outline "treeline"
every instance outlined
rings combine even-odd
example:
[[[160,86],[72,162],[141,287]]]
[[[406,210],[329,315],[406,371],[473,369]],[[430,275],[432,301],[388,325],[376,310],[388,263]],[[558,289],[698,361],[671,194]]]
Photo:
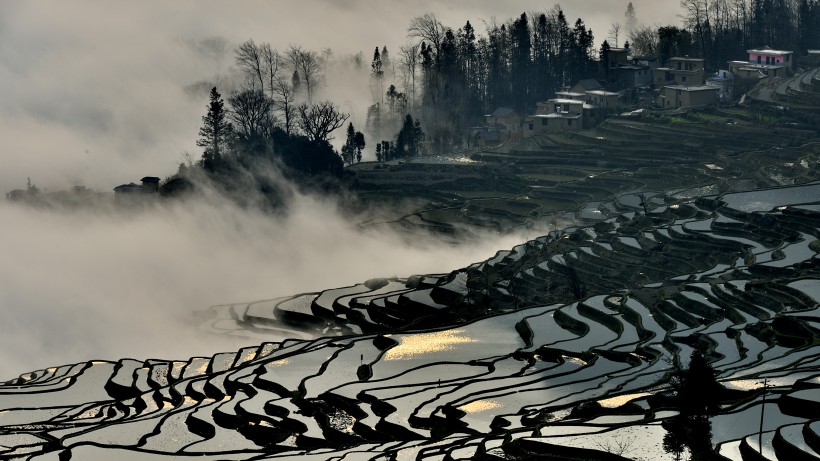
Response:
[[[804,54],[806,49],[820,48],[820,0],[682,0],[683,25],[643,25],[638,22],[637,13],[631,2],[623,14],[624,26],[615,18],[607,38],[610,43],[596,45],[593,33],[580,18],[572,24],[558,5],[544,13],[523,14],[500,24],[494,20],[487,23],[485,33],[480,35],[469,21],[459,28],[447,27],[430,14],[414,18],[409,23],[408,36],[414,40],[400,48],[397,65],[385,66],[387,50],[375,48],[370,83],[383,90],[386,69],[395,69],[394,81],[403,92],[391,85],[386,93],[381,92],[368,113],[368,128],[375,132],[386,114],[394,133],[405,108],[420,119],[432,151],[441,152],[452,146],[464,144],[463,134],[486,114],[499,107],[510,107],[525,115],[534,112],[536,102],[552,98],[556,90],[586,78],[606,78],[598,64],[601,55],[609,45],[630,47],[630,55],[657,58],[662,65],[673,56],[687,56],[706,58],[707,70],[712,71],[727,67],[727,61],[746,59],[748,49],[765,47],[795,51],[796,55]]]
[[[820,0],[681,0],[684,21],[682,27],[670,26],[640,26],[628,33],[633,50],[639,54],[668,58],[670,54],[698,56],[706,60],[707,69],[714,70],[725,68],[729,60],[743,60],[748,56],[746,50],[768,46],[774,49],[794,51],[796,56],[805,54],[806,50],[820,48]]]
[[[395,130],[402,122],[405,109],[419,118],[431,151],[440,152],[461,143],[465,130],[476,124],[483,115],[500,106],[512,107],[522,113],[527,113],[534,108],[536,102],[550,98],[560,87],[584,78],[593,77],[597,74],[597,57],[593,34],[580,18],[571,26],[562,10],[557,6],[545,13],[519,16],[504,23],[491,22],[486,29],[486,35],[480,35],[469,21],[457,29],[445,26],[432,14],[412,18],[407,33],[414,40],[401,47],[396,64],[385,65],[386,48],[375,50],[371,67],[370,86],[382,90],[391,70],[394,83],[389,86],[386,93],[375,91],[376,98],[368,113],[368,128],[375,133],[382,133],[384,124]],[[404,91],[398,92],[395,85],[399,85]]]

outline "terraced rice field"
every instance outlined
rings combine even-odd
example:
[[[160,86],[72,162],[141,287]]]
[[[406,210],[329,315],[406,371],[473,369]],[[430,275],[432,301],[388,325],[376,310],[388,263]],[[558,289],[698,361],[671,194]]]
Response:
[[[648,197],[647,211],[639,197],[628,194],[593,207],[601,213],[589,223],[551,232],[452,273],[366,281],[357,285],[266,301],[212,307],[213,318],[202,326],[211,333],[248,336],[249,346],[238,351],[180,361],[155,360],[82,363],[29,372],[0,386],[0,459],[53,460],[139,459],[300,460],[630,459],[643,460],[674,459],[663,447],[667,424],[678,413],[670,403],[670,373],[695,350],[702,351],[730,396],[711,417],[711,445],[727,460],[799,460],[820,458],[820,255],[820,183],[692,198],[666,193]],[[260,342],[271,332],[293,338],[282,342]],[[765,414],[762,434],[758,426],[761,412]]]
[[[779,125],[756,121],[748,109],[710,109],[699,113],[609,119],[592,130],[551,134],[528,138],[519,143],[486,149],[471,149],[470,162],[428,163],[424,159],[384,165],[369,163],[352,167],[362,204],[385,204],[385,197],[396,201],[396,205],[379,211],[389,217],[378,223],[409,233],[435,232],[459,238],[472,236],[477,229],[499,232],[528,228],[544,233],[585,218],[577,213],[591,202],[618,202],[618,196],[643,192],[664,191],[683,199],[713,194],[801,183],[818,178],[817,159],[820,155],[820,142],[815,131],[795,126],[787,115]],[[413,203],[413,207],[400,206],[399,198]]]

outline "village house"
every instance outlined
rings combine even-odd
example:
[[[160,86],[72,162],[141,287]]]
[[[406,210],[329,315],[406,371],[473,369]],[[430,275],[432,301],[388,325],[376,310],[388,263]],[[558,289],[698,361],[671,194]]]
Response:
[[[584,109],[591,110],[591,105],[586,104],[581,100],[557,98],[544,102],[537,103],[536,113],[528,118],[525,123],[525,136],[530,136],[539,133],[553,133],[568,130],[576,130],[582,128]]]
[[[524,122],[523,135],[527,137],[540,133],[552,133],[564,131],[570,131],[593,127],[603,119],[608,111],[615,110],[620,107],[619,94],[600,89],[581,92],[569,90],[556,92],[556,98],[537,103],[536,113],[526,118]],[[577,84],[574,88],[579,88]]]
[[[707,79],[706,85],[714,87],[717,89],[718,100],[726,102],[733,100],[733,94],[734,76],[729,70],[719,70],[717,74]]]
[[[567,91],[560,91],[556,92],[556,99],[565,99],[585,102],[586,103],[596,109],[617,109],[620,105],[620,94],[616,92],[612,92],[601,89],[589,90],[582,93]]]
[[[653,70],[653,74],[652,81],[656,88],[662,88],[667,85],[684,85],[699,86],[705,84],[705,60],[700,58],[678,57],[674,57],[668,60],[667,67],[658,67]]]
[[[746,50],[749,56],[748,61],[729,61],[729,71],[740,79],[751,79],[755,80],[763,78],[771,78],[782,77],[791,74],[794,68],[793,51],[775,50],[765,47],[758,49]]]
[[[521,138],[521,129],[522,117],[515,110],[510,108],[500,107],[490,114],[484,116],[484,123],[483,125],[472,128],[471,137],[478,146],[496,145],[511,139],[516,140]]]
[[[658,104],[664,109],[672,109],[704,106],[712,104],[718,99],[718,88],[707,85],[690,86],[678,85],[671,85],[663,87],[658,98]]]
[[[650,84],[652,80],[652,71],[649,65],[628,56],[629,48],[610,48],[606,53],[601,63],[602,68],[601,73],[608,82],[618,84],[627,87],[641,86]]]
[[[603,90],[591,90],[586,92],[586,102],[595,108],[604,110],[615,109],[620,106],[620,93]]]
[[[135,203],[140,202],[146,199],[155,197],[159,190],[159,186],[160,178],[147,176],[141,179],[141,184],[130,183],[121,185],[114,188],[115,196],[115,202],[120,203]]]
[[[575,85],[568,89],[569,92],[576,93],[584,93],[584,95],[586,91],[596,90],[600,90],[604,88],[597,80],[593,79],[585,79],[578,81]]]
[[[26,201],[37,197],[40,191],[36,186],[31,183],[31,179],[27,177],[27,185],[26,189],[16,189],[6,193],[6,199],[10,201]]]
[[[804,56],[800,57],[800,63],[805,67],[816,67],[820,66],[820,49],[809,49]]]
[[[521,126],[522,118],[514,109],[502,107],[498,107],[492,114],[485,115],[485,124],[488,126],[496,126],[503,130],[519,130]]]

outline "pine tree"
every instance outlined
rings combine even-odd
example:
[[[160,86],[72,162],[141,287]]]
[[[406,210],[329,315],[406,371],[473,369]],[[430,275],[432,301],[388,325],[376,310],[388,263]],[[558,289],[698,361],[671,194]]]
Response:
[[[637,26],[637,22],[636,13],[632,3],[630,1],[624,14],[625,18],[625,23],[627,35],[631,33],[635,30]]]
[[[607,40],[604,40],[599,51],[599,59],[602,64],[603,68],[603,73],[606,81],[609,81],[610,73],[610,68],[609,57],[611,48]]]
[[[345,144],[341,147],[342,158],[344,162],[349,165],[353,163],[356,156],[355,130],[351,121],[348,125]]]
[[[711,438],[711,423],[709,417],[717,412],[720,408],[720,403],[723,392],[723,388],[716,379],[715,373],[701,352],[694,350],[690,358],[689,367],[684,370],[679,362],[671,382],[675,395],[675,405],[680,413],[663,424],[668,433],[664,438],[664,449],[679,458],[684,446],[688,447],[693,459],[708,459],[712,451]]]
[[[362,153],[366,145],[364,134],[360,131],[356,131],[354,138],[354,143],[356,151],[356,161],[361,163],[362,157]]]
[[[383,63],[380,52],[378,47],[376,46],[371,64],[371,89],[375,103],[379,104],[383,103],[383,82],[384,78]]]
[[[519,18],[513,21],[510,31],[511,58],[510,62],[511,90],[513,97],[513,106],[518,110],[524,112],[533,101],[530,101],[531,86],[530,59],[532,51],[532,36],[530,31],[529,24],[526,14],[522,13]]]
[[[392,76],[394,72],[387,47],[384,45],[381,52],[382,70],[390,76]]]
[[[226,112],[224,106],[224,102],[220,94],[214,86],[210,93],[210,101],[207,107],[208,111],[206,115],[202,117],[203,125],[199,131],[200,139],[196,141],[198,146],[206,148],[202,157],[203,165],[206,169],[212,171],[216,164],[220,163],[227,149],[227,142],[233,127],[226,119]]]

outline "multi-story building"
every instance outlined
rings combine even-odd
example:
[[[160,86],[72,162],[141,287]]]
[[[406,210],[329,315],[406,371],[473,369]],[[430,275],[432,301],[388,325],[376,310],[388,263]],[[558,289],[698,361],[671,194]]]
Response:
[[[653,82],[656,88],[661,88],[667,85],[676,85],[697,86],[704,85],[705,81],[705,60],[700,58],[678,57],[674,57],[668,60],[667,67],[659,67],[653,70]]]

